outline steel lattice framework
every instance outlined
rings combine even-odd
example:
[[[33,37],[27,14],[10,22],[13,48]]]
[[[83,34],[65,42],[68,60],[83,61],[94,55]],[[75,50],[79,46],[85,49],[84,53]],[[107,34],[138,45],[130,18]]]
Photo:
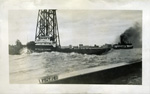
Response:
[[[59,34],[57,21],[56,10],[46,9],[42,9],[44,10],[39,10],[38,13],[37,24],[36,28],[35,41],[39,40],[46,37],[50,39],[48,40],[52,42],[52,43],[58,45],[56,46],[60,46],[60,43]]]

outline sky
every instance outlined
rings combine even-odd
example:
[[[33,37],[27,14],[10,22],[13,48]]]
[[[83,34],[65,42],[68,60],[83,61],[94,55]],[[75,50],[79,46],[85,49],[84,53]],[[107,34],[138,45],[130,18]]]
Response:
[[[142,11],[138,10],[58,10],[56,11],[57,15],[58,26],[60,37],[60,41],[62,46],[73,45],[83,44],[86,45],[92,45],[96,44],[98,45],[102,45],[106,43],[111,44],[116,43],[116,40],[118,40],[119,36],[127,29],[132,26],[137,22],[142,25]],[[9,10],[8,22],[9,32],[9,44],[15,44],[15,42],[18,38],[22,43],[23,44],[25,44],[30,41],[34,41],[35,37],[36,27],[37,22],[38,10]]]

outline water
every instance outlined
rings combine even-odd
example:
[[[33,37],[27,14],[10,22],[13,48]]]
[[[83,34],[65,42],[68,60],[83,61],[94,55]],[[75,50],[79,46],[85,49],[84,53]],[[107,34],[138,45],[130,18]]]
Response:
[[[137,49],[129,49],[111,50],[108,54],[102,55],[90,55],[73,53],[69,53],[51,52],[33,53],[28,53],[26,49],[23,50],[21,55],[9,55],[10,77],[10,83],[27,83],[25,84],[34,83],[38,83],[38,79],[44,76],[52,75],[55,74],[59,74],[83,69],[88,68],[110,64],[123,62],[132,63],[130,62],[141,60],[142,56],[142,53],[140,48],[135,48]]]

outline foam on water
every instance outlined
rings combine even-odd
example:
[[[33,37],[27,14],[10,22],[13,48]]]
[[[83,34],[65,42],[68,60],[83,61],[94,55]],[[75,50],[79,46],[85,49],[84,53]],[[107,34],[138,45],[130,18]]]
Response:
[[[41,77],[54,74],[60,74],[66,72],[74,71],[75,70],[79,70],[87,68],[105,65],[114,63],[125,62],[129,63],[137,60],[141,60],[142,56],[142,54],[141,49],[124,49],[116,50],[112,51],[105,55],[90,55],[74,53],[69,53],[51,52],[33,53],[28,54],[26,53],[27,51],[25,48],[23,52],[21,55],[11,55],[9,56],[10,72],[10,83],[35,83],[34,80],[36,80]]]

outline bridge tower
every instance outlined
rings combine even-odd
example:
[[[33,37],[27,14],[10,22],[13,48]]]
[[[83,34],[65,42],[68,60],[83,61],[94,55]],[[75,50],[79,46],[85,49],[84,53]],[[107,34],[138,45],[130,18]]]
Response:
[[[37,23],[35,37],[35,43],[36,47],[44,48],[44,47],[48,48],[49,47],[60,47],[60,43],[59,34],[57,21],[56,10],[46,9],[42,9],[44,10],[39,10],[38,12]]]

